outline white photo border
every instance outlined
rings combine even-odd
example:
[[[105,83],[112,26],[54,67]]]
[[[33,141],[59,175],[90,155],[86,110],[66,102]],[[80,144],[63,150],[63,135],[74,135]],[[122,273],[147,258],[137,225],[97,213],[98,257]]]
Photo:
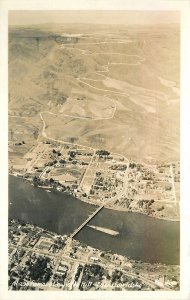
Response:
[[[21,299],[49,300],[54,298],[58,299],[74,300],[85,299],[89,300],[94,299],[103,300],[119,298],[120,299],[151,299],[186,300],[190,299],[190,236],[189,232],[190,226],[190,206],[188,196],[190,169],[190,162],[189,158],[190,152],[190,85],[189,81],[190,75],[190,1],[186,0],[93,0],[56,0],[52,1],[48,0],[0,0],[0,93],[0,143],[1,147],[0,158],[1,173],[0,171],[1,193],[0,224],[0,234],[1,238],[0,247],[0,299],[5,300],[23,300]],[[139,292],[125,292],[121,291],[117,292],[113,291],[107,292],[101,291],[92,292],[46,291],[33,291],[8,291],[8,12],[11,10],[157,10],[180,11],[181,17],[181,49],[180,57],[181,63],[180,88],[181,92],[180,99],[180,151],[181,173],[181,210],[180,215],[181,219],[180,232],[180,291],[172,292],[165,291]]]

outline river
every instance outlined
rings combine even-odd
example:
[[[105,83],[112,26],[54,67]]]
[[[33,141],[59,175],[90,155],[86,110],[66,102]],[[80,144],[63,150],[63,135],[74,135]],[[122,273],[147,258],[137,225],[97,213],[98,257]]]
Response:
[[[110,250],[114,253],[122,254],[134,259],[152,263],[157,262],[167,264],[179,264],[179,242],[180,230],[179,222],[168,221],[156,219],[142,214],[116,211],[104,208],[89,224],[95,226],[106,228],[120,233],[117,235],[110,235],[106,233],[87,226],[82,229],[75,238],[93,247],[103,250]],[[29,183],[13,176],[9,176],[9,212],[9,217],[14,218],[18,218],[30,223],[35,224],[45,229],[61,234],[70,234],[81,224],[95,211],[97,207],[83,202],[70,195],[53,190],[50,194],[41,188],[36,188]]]

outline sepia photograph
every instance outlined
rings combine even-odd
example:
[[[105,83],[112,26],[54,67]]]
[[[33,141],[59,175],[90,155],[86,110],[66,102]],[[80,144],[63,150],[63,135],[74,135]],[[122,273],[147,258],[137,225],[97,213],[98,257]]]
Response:
[[[178,12],[82,11],[49,12],[39,11],[32,12],[10,11],[9,17],[9,202],[9,289],[24,290],[33,289],[92,290],[178,290],[180,286],[179,277],[180,272],[179,263],[179,202],[180,180],[179,145],[179,108],[180,104],[179,63],[180,17]]]
[[[8,167],[8,215],[7,219],[8,239],[7,286],[9,291],[23,291],[26,298],[29,291],[44,292],[77,292],[78,299],[82,299],[83,292],[94,292],[95,298],[97,292],[125,292],[126,298],[129,292],[150,292],[153,298],[156,292],[179,292],[181,285],[181,266],[180,262],[181,246],[180,172],[181,168],[180,155],[181,67],[180,63],[181,27],[181,15],[179,10],[78,9],[40,10],[13,9],[8,11],[8,25],[7,29],[8,43]]]

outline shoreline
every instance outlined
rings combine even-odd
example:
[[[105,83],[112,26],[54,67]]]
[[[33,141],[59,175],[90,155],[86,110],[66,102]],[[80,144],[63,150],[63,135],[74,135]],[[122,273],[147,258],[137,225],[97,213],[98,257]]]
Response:
[[[174,260],[172,260],[170,255],[165,258],[160,253],[153,255],[150,250],[150,255],[138,252],[141,247],[142,234],[146,234],[143,228],[143,224],[146,224],[147,229],[150,234],[150,241],[153,241],[153,245],[155,246],[157,232],[159,238],[160,230],[164,231],[163,237],[160,242],[167,241],[162,245],[167,245],[170,239],[172,244],[177,251],[176,243],[171,240],[171,238],[168,239],[166,231],[168,230],[177,237],[176,241],[178,241],[179,226],[178,222],[173,223],[150,219],[145,215],[140,216],[135,213],[132,214],[114,211],[109,211],[105,209],[95,223],[89,223],[89,224],[119,231],[120,234],[115,237],[106,233],[94,230],[86,226],[81,236],[79,235],[75,237],[76,240],[80,240],[91,246],[103,251],[111,249],[113,253],[124,255],[133,259],[139,260],[139,259],[145,262],[154,262],[158,261],[165,264],[178,264],[178,258],[176,259],[178,252],[174,252]],[[96,211],[97,207],[90,205],[84,205],[80,213],[82,202],[76,201],[79,200],[68,194],[58,193],[56,189],[50,194],[45,193],[44,189],[36,189],[31,185],[25,181],[21,180],[15,181],[16,177],[9,178],[11,184],[12,190],[19,186],[26,191],[28,195],[21,195],[21,204],[18,200],[18,207],[17,204],[17,198],[19,201],[19,193],[16,199],[13,193],[13,204],[9,216],[15,218],[23,219],[23,213],[29,214],[29,218],[24,216],[24,220],[30,223],[35,224],[45,229],[49,229],[59,235],[67,234],[71,235],[75,232],[75,228],[79,228],[83,221],[90,217]],[[30,201],[30,191],[34,192],[33,196],[37,199],[42,199],[42,203],[39,202],[39,207],[38,211],[33,210],[34,204],[32,207],[32,215],[27,208],[22,211],[23,203],[25,207],[25,197],[27,202]],[[48,221],[53,220],[57,213],[57,210],[60,217],[62,229],[58,226],[48,226]],[[76,212],[77,222],[76,227],[69,223],[69,222],[73,223],[68,214],[68,206],[70,207],[71,204],[72,211]],[[48,212],[48,217],[41,222],[41,215],[39,212],[43,211],[45,207],[45,211],[42,215],[46,215]],[[56,214],[51,214],[51,207],[55,207]],[[85,216],[82,220],[80,216],[85,208]],[[62,217],[65,213],[66,219],[66,223],[62,222]],[[66,229],[65,224],[68,224],[69,230]],[[61,206],[62,200],[66,205]],[[40,218],[33,217],[38,214]],[[113,225],[116,221],[117,226]],[[68,200],[71,200],[67,206]],[[155,255],[159,257],[154,259]],[[60,199],[57,203],[56,199]],[[46,204],[46,200],[48,200],[48,204]],[[149,254],[149,246],[147,250]],[[79,209],[76,211],[75,207]],[[140,240],[136,239],[138,236]],[[128,235],[128,229],[130,234]],[[135,226],[137,222],[137,227]]]
[[[91,246],[88,244],[75,238],[72,239],[77,242],[78,242],[86,247],[87,247],[93,250],[101,252],[108,253],[111,255],[115,255],[114,254],[124,257],[131,263],[136,263],[134,262],[140,263],[146,265],[166,266],[180,267],[179,266],[179,264],[169,264],[158,262],[151,263],[149,262],[144,262],[141,260],[134,259],[127,255],[123,255],[118,253],[114,253],[111,251],[104,250]],[[46,232],[51,235],[58,237],[64,237],[68,239],[69,239],[69,235],[67,234],[60,234],[55,231],[52,231],[48,229],[44,229],[44,228],[37,225],[33,223],[30,223],[21,219],[9,217],[8,220],[14,220],[20,222],[24,221],[23,222],[27,225],[29,225],[33,228],[38,228],[36,229],[43,231],[41,232]],[[95,225],[94,227],[96,227]]]
[[[104,208],[111,210],[123,212],[130,213],[136,213],[140,214],[145,215],[148,217],[149,217],[165,221],[176,222],[180,222],[180,219],[168,218],[164,217],[160,217],[146,214],[145,212],[139,211],[135,211],[123,209],[124,208],[114,207],[106,206],[106,204],[105,202]],[[91,205],[98,206],[100,206],[104,203],[93,203],[93,202],[86,199],[76,197],[74,194],[67,192],[62,192],[57,189],[54,189],[50,186],[39,186],[36,188],[41,188],[45,191],[48,192],[52,192],[50,191],[55,190],[58,192],[63,193],[67,193],[72,196],[78,200]],[[28,182],[29,183],[33,186],[33,183],[29,180],[18,176],[14,174],[11,174],[9,173],[10,176],[13,176]]]

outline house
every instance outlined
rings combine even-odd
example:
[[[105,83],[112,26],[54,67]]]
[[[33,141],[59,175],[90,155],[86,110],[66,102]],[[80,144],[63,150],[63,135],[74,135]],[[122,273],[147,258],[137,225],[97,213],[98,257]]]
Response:
[[[58,269],[57,270],[58,272],[62,272],[63,273],[67,272],[67,269],[69,269],[65,266],[59,265]]]
[[[155,285],[156,285],[161,288],[164,288],[165,284],[165,276],[161,276],[163,277],[159,277],[159,278],[155,280]]]
[[[94,262],[98,262],[99,260],[99,258],[93,256],[89,258],[91,259],[90,260]]]

